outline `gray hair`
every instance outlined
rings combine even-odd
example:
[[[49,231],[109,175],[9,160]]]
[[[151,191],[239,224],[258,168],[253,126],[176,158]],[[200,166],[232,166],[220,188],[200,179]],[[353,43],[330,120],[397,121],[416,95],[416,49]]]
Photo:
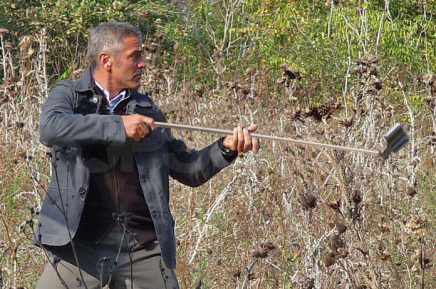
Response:
[[[105,52],[110,53],[116,56],[121,52],[123,39],[130,36],[139,37],[137,38],[142,39],[142,35],[139,29],[127,23],[119,22],[104,22],[93,28],[90,32],[88,42],[87,53],[87,57],[90,63],[92,71],[94,71],[98,68],[99,62],[99,57],[100,53]]]

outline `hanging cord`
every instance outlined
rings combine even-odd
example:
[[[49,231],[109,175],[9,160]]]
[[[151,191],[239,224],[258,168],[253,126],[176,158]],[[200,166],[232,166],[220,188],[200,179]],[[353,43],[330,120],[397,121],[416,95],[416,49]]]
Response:
[[[33,221],[33,214],[32,212],[30,227],[31,227],[33,239],[28,238],[31,241],[35,241],[37,245],[41,248],[47,260],[50,264],[58,277],[59,280],[64,288],[69,289],[69,288],[62,276],[60,274],[58,270],[57,266],[60,260],[59,259],[58,260],[56,255],[52,254],[53,256],[53,261],[51,261],[51,257],[48,250],[46,249],[42,243],[41,238],[42,238],[41,234],[36,234]],[[31,177],[46,194],[49,198],[52,203],[64,214],[64,212],[54,200],[54,199],[48,192],[45,188],[37,178],[33,171],[33,170],[28,161],[26,161],[27,166],[30,173]]]
[[[66,226],[73,254],[79,274],[81,280],[85,288],[86,289],[88,289],[87,285],[85,282],[80,265],[78,255],[76,250],[75,243],[73,240],[70,229],[68,221],[68,217],[67,215],[66,208],[63,201],[60,187],[59,182],[59,178],[57,169],[57,165],[52,166],[54,169],[57,186],[58,191],[62,209],[63,209],[63,215],[65,220]],[[67,200],[68,202],[68,197]]]
[[[120,238],[119,245],[117,249],[117,253],[113,262],[113,264],[110,270],[109,278],[107,284],[110,285],[114,273],[122,250],[123,243],[128,244],[127,236],[131,234],[129,230],[128,230],[126,226],[127,220],[129,217],[128,213],[124,212],[122,212],[119,214],[114,213],[114,217],[116,217],[117,225],[117,229],[121,227],[119,227],[121,224],[122,230],[122,234]],[[130,253],[129,252],[129,257],[131,265],[131,272],[130,272],[132,280],[131,281],[133,285],[133,271]]]
[[[37,235],[35,231],[33,220],[33,213],[32,213],[30,226],[32,231],[33,240],[29,241],[35,241],[37,245],[41,248],[47,260],[50,264],[55,272],[59,280],[64,288],[69,289],[67,284],[59,272],[57,266],[60,260],[56,255],[52,254],[53,258],[52,262],[49,252],[46,248],[42,243],[42,237],[40,233]],[[30,159],[26,153],[26,165],[28,170],[30,174],[30,178],[35,181],[38,187],[42,189],[51,202],[64,216],[66,220],[67,226],[68,226],[67,218],[65,214],[65,208],[62,202],[62,197],[60,196],[62,207],[55,201],[55,199],[42,184],[35,173],[30,163]],[[57,164],[53,160],[51,155],[49,152],[50,160],[55,170],[56,176],[58,182],[57,168]],[[24,143],[23,133],[21,133],[20,142]],[[59,193],[60,195],[60,189],[59,184],[57,184]],[[83,277],[81,274],[82,279],[83,281]],[[21,132],[23,130],[21,127]]]

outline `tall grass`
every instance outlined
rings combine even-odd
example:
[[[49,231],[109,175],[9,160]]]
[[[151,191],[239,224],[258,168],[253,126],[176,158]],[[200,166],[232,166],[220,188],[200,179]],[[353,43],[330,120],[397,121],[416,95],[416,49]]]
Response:
[[[152,96],[171,122],[230,129],[238,123],[245,125],[257,122],[261,133],[380,150],[384,148],[383,136],[394,123],[401,121],[409,132],[411,143],[400,152],[385,160],[377,157],[264,141],[259,155],[248,154],[240,156],[233,165],[201,187],[193,189],[171,181],[171,202],[176,221],[178,252],[178,274],[182,288],[435,288],[436,284],[434,260],[436,231],[435,206],[435,106],[430,73],[422,80],[418,74],[405,80],[393,78],[391,68],[371,58],[351,59],[346,73],[343,95],[314,103],[309,100],[312,83],[303,84],[289,72],[294,68],[283,66],[272,73],[252,66],[230,83],[223,78],[218,86],[199,85],[195,76],[179,81],[184,61],[176,59],[171,67],[162,67],[157,52],[163,43],[156,42],[157,48],[147,52],[148,63],[142,89],[152,92]],[[2,32],[1,68],[3,79],[0,92],[1,159],[0,164],[0,288],[33,288],[46,260],[43,252],[32,245],[30,239],[50,173],[45,147],[38,143],[38,121],[41,108],[53,79],[46,70],[48,58],[47,36],[42,29],[38,34],[22,39],[20,43],[6,43],[7,31]],[[202,148],[220,136],[176,130],[175,134],[194,148]],[[20,53],[14,53],[13,45],[21,47]],[[71,73],[72,79],[81,74],[78,70]],[[282,73],[282,79],[272,77]]]

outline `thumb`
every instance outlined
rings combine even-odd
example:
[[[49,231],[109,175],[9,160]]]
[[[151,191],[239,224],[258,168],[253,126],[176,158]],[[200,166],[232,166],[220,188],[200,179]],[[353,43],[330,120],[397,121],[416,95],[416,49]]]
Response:
[[[247,129],[250,133],[254,132],[258,129],[258,125],[256,124],[251,124]]]
[[[142,119],[143,123],[147,125],[148,126],[150,126],[154,131],[157,127],[157,125],[155,123],[154,119],[149,117],[143,116],[142,115]]]

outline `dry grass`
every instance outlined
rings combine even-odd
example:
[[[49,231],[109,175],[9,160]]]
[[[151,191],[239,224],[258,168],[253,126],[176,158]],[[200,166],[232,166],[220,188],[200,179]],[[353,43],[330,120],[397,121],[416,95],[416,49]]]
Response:
[[[175,81],[175,70],[158,70],[151,59],[143,85],[148,91],[160,91],[152,96],[173,122],[230,129],[236,124],[258,123],[262,133],[351,146],[383,149],[383,134],[397,121],[401,121],[410,132],[411,142],[402,152],[385,161],[376,157],[331,151],[309,147],[299,147],[277,142],[264,142],[258,155],[247,154],[238,158],[235,164],[201,187],[194,189],[171,182],[172,205],[177,225],[178,253],[178,275],[183,288],[367,288],[436,288],[434,263],[435,243],[436,175],[434,161],[434,126],[435,113],[427,105],[417,113],[410,106],[408,93],[398,84],[394,90],[377,90],[363,64],[356,65],[356,84],[346,95],[348,103],[332,103],[311,107],[293,96],[296,86],[276,83],[272,90],[267,84],[276,82],[261,72],[247,72],[238,85],[230,84],[218,90],[205,91],[189,82],[179,83]],[[10,65],[0,93],[1,110],[0,215],[0,288],[33,288],[44,263],[44,254],[30,243],[32,211],[38,211],[49,175],[49,163],[45,156],[45,148],[38,143],[38,120],[41,105],[46,97],[47,78],[44,68],[44,38],[41,34],[30,43],[40,56],[20,62],[19,75],[12,75]],[[192,146],[200,149],[219,137],[180,131],[175,133]],[[386,100],[389,93],[396,93],[400,102],[388,104]],[[5,62],[11,61],[6,54],[2,56]],[[378,70],[376,62],[368,66]]]

